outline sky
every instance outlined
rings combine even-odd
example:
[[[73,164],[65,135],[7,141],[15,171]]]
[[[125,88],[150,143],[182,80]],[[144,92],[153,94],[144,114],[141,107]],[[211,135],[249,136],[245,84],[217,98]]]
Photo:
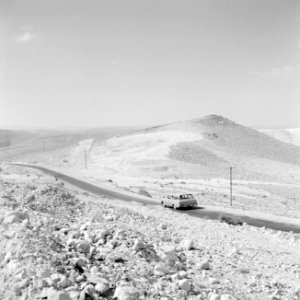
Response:
[[[294,0],[80,0],[0,0],[0,127],[87,127],[153,125],[191,119],[210,114],[218,114],[247,126],[266,128],[300,127],[300,1]]]

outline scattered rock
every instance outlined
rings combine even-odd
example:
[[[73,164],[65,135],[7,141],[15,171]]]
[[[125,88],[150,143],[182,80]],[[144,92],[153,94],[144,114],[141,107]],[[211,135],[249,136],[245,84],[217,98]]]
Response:
[[[63,288],[67,288],[74,285],[74,282],[68,278],[66,277],[63,278],[59,281],[58,285]]]
[[[54,289],[48,289],[47,292],[47,299],[56,300],[72,300],[69,295],[69,294],[63,291],[59,291]]]
[[[107,221],[114,221],[115,219],[115,217],[110,215],[106,216],[103,218]]]
[[[110,286],[110,284],[108,280],[101,278],[97,284],[95,286],[95,290],[101,294],[102,294],[109,290]]]
[[[169,271],[168,267],[167,267],[163,264],[161,263],[159,263],[155,265],[154,272],[155,275],[163,276],[169,273]]]
[[[220,300],[220,295],[215,293],[212,293],[210,294],[208,299],[211,300]]]
[[[191,285],[189,281],[190,280],[184,279],[183,279],[179,281],[178,284],[181,289],[187,291],[187,292],[191,289]]]
[[[114,294],[114,298],[116,298],[119,300],[135,300],[139,299],[139,293],[137,289],[131,286],[127,286],[121,285],[119,286],[117,286],[117,287]]]
[[[78,243],[77,246],[77,250],[80,252],[85,253],[89,253],[90,249],[90,244],[88,242],[82,241]]]
[[[209,284],[213,285],[218,284],[221,282],[215,278],[211,277],[207,280],[209,281]]]
[[[141,241],[137,239],[134,241],[133,249],[136,251],[140,250],[145,248],[145,244]]]
[[[31,278],[26,278],[22,280],[14,285],[14,290],[17,295],[20,295],[22,290],[23,289],[28,286],[31,280],[29,279]]]
[[[239,271],[243,274],[249,274],[250,272],[251,271],[247,268],[240,268]]]
[[[166,224],[160,224],[160,228],[164,230],[166,230],[168,228]]]
[[[76,258],[75,265],[82,267],[86,266],[86,260],[84,258],[80,257],[77,259]]]
[[[198,265],[200,269],[206,270],[210,270],[210,266],[209,261],[207,261],[207,260],[202,262]]]
[[[89,285],[86,285],[80,294],[79,300],[86,300],[87,298],[88,295],[91,299],[96,300],[97,298],[95,287],[91,284],[87,284]]]
[[[195,249],[194,241],[189,239],[187,239],[182,241],[181,241],[180,245],[180,249],[185,250],[191,250]]]
[[[2,264],[5,264],[9,262],[12,257],[12,252],[10,251],[8,251],[5,256],[3,260]]]
[[[2,223],[5,224],[20,223],[24,220],[26,219],[29,220],[29,216],[27,212],[15,211],[10,213],[9,213],[4,219]]]

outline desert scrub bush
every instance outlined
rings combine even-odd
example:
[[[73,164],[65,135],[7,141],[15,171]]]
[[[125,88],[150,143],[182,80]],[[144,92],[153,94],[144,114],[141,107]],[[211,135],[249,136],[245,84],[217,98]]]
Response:
[[[234,217],[221,215],[219,217],[219,221],[222,222],[224,222],[230,225],[238,226],[243,225],[243,222],[239,219],[236,217]]]
[[[152,196],[151,195],[147,190],[143,189],[139,189],[138,193],[141,195],[146,196],[151,198]]]

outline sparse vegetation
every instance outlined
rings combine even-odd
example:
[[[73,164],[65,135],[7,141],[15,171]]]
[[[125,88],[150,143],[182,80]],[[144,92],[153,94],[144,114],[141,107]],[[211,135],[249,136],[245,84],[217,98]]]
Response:
[[[150,193],[146,190],[144,188],[140,188],[142,189],[139,189],[138,193],[141,195],[146,196],[151,198],[152,197]]]
[[[222,222],[224,222],[230,225],[238,226],[243,225],[243,223],[239,218],[230,216],[220,215],[219,217],[219,221]]]

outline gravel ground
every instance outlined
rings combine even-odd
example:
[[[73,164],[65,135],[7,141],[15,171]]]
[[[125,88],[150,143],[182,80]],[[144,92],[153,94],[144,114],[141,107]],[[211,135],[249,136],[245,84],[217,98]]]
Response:
[[[245,299],[288,299],[300,299],[300,235],[280,232],[245,225],[236,226],[209,220],[203,220],[176,214],[172,210],[130,202],[114,201],[97,197],[66,186],[35,171],[6,167],[1,173],[0,188],[0,299],[43,299],[60,300],[116,299],[122,300],[149,299],[201,299],[216,300]]]

